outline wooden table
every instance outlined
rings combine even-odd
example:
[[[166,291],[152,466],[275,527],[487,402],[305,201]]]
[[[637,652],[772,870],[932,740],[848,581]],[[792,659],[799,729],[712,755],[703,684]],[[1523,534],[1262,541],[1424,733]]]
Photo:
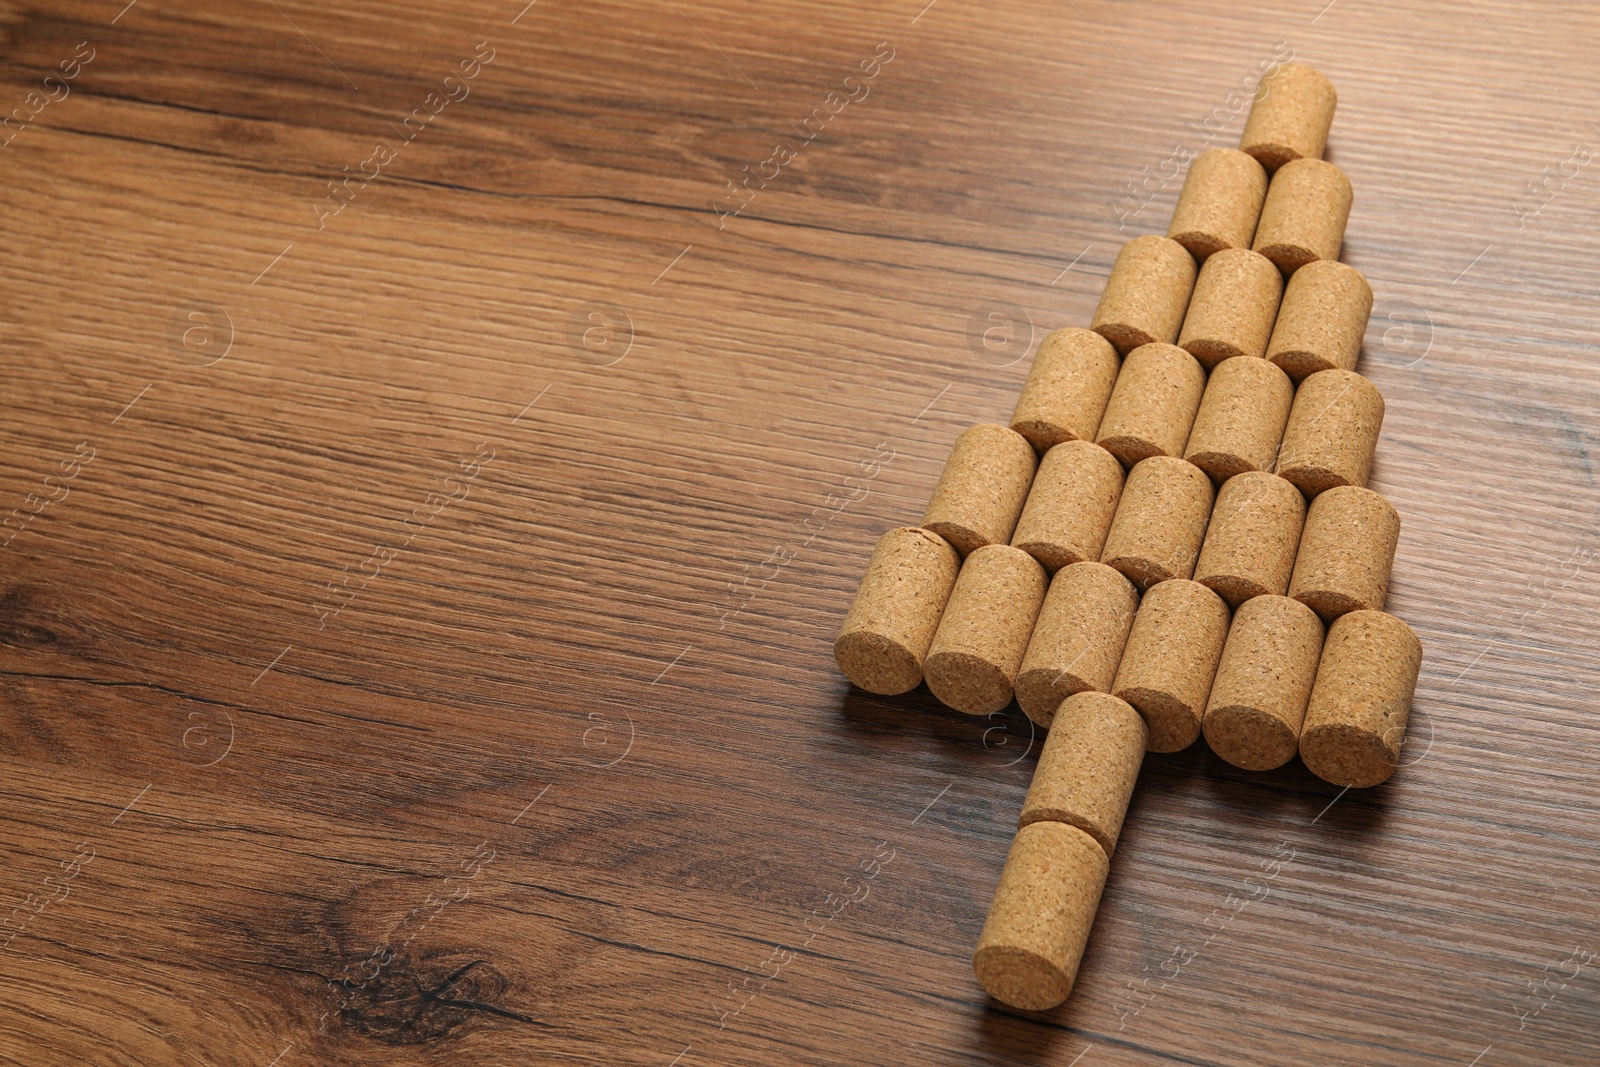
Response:
[[[1471,0],[1404,11],[1368,0],[1291,4],[935,3],[718,5],[707,0],[430,4],[69,0],[4,10],[4,274],[0,572],[1,1062],[25,1064],[1036,1064],[1579,1065],[1600,1061],[1600,869],[1596,527],[1598,12]],[[1342,794],[1302,769],[1241,773],[1198,746],[1147,761],[1073,999],[1036,1018],[986,1001],[969,962],[1040,743],[1016,709],[975,721],[916,695],[869,700],[835,672],[830,645],[876,536],[916,518],[960,429],[1007,418],[1038,338],[1088,318],[1121,242],[1166,228],[1186,150],[1235,144],[1255,74],[1290,54],[1329,73],[1342,97],[1329,153],[1357,188],[1345,253],[1378,294],[1362,366],[1389,403],[1374,483],[1405,518],[1390,604],[1427,648],[1403,770],[1385,787]]]

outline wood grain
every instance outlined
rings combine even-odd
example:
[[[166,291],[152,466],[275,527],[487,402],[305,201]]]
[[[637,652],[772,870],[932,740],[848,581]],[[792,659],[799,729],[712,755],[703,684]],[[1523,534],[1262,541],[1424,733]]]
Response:
[[[1591,1063],[1600,1004],[1600,763],[1595,722],[1597,308],[1595,10],[1471,0],[1464,5],[999,3],[734,5],[707,0],[445,4],[68,0],[0,8],[0,109],[24,109],[0,137],[8,232],[0,247],[0,514],[26,515],[0,534],[0,902],[0,1061],[19,1064],[848,1063],[1573,1065]],[[927,694],[869,700],[837,676],[829,646],[876,536],[917,516],[960,429],[1008,415],[1037,339],[1088,319],[1119,244],[1164,228],[1179,186],[1173,151],[1235,143],[1247,77],[1289,53],[1328,72],[1341,96],[1329,152],[1357,190],[1344,254],[1377,292],[1362,365],[1389,404],[1374,480],[1405,520],[1389,607],[1422,634],[1426,652],[1405,769],[1383,788],[1341,795],[1298,766],[1249,775],[1195,747],[1147,761],[1073,1000],[1038,1018],[987,1003],[969,962],[1037,752],[1020,712],[974,720],[939,709]],[[777,173],[733,200],[727,183]]]

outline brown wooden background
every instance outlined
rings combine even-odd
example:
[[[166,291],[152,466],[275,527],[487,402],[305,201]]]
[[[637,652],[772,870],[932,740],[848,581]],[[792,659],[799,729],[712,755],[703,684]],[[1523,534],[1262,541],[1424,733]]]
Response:
[[[1595,715],[1596,471],[1600,13],[1585,4],[1132,4],[1103,0],[733,5],[710,0],[342,3],[67,0],[0,5],[0,109],[22,108],[2,139],[0,495],[0,754],[0,1062],[28,1064],[1036,1064],[1578,1065],[1600,1061],[1600,759]],[[829,646],[876,536],[917,516],[960,429],[1007,416],[1037,338],[1087,321],[1119,243],[1164,228],[1179,185],[1173,148],[1236,144],[1246,78],[1289,52],[1332,76],[1342,96],[1329,154],[1357,189],[1345,253],[1378,294],[1363,366],[1389,401],[1375,481],[1405,519],[1390,604],[1427,647],[1404,770],[1383,788],[1343,796],[1299,767],[1249,775],[1195,748],[1148,761],[1073,1000],[1038,1018],[988,1004],[969,959],[1034,761],[1020,713],[965,719],[926,696],[867,700],[836,675]],[[795,131],[882,42],[892,57],[811,143]],[[797,155],[731,220],[725,183],[760,169],[781,142]],[[400,149],[332,218],[327,183],[367,164],[380,140]],[[487,55],[463,100],[428,100],[475,50]],[[415,108],[430,119],[409,143],[396,130]]]

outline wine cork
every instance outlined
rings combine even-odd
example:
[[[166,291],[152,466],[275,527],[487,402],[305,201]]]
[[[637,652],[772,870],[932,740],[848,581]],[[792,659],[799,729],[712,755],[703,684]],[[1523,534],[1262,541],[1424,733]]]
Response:
[[[981,985],[995,999],[1022,1010],[1041,1011],[1063,1003],[1071,991],[1101,896],[1109,866],[1107,855],[1094,839],[1074,826],[1040,821],[1021,828],[1014,839],[974,955],[974,971]]]
[[[1266,356],[1297,382],[1316,372],[1331,369],[1354,371],[1373,305],[1372,289],[1360,272],[1336,260],[1326,259],[1307,264],[1295,272],[1287,283]]]
[[[1138,463],[1129,474],[1100,559],[1121,572],[1141,590],[1171,579],[1191,577],[1203,541],[1214,499],[1211,483],[1202,470],[1180,459],[1158,456]]]
[[[1334,164],[1314,159],[1300,159],[1285,164],[1272,178],[1253,242],[1253,249],[1275,263],[1285,275],[1292,275],[1299,267],[1317,260],[1336,260],[1339,255],[1354,193],[1348,179]]]
[[[974,551],[962,565],[924,663],[924,679],[936,698],[954,710],[977,715],[993,713],[1005,707],[1012,700],[1014,683],[1046,590],[1046,576],[1041,566],[1028,554],[1005,545],[988,545]]]
[[[1120,368],[1120,359],[1112,345],[1096,332],[1079,328],[1057,330],[1045,338],[1036,354],[1012,417],[1011,429],[1022,435],[1041,453],[1064,441],[1093,440]]]
[[[1317,670],[1324,635],[1323,624],[1308,607],[1284,596],[1264,595],[1246,602],[1236,611],[1217,668],[1202,726],[1208,745],[1222,760],[1246,770],[1269,770],[1283,765],[1295,755],[1307,704]]]
[[[1199,735],[1203,714],[1229,625],[1229,611],[1224,601],[1208,588],[1193,581],[1176,579],[1158,584],[1146,594],[1136,615],[1113,687],[1113,694],[1139,710],[1149,728],[1148,749],[1155,752],[1174,752],[1189,746]]]
[[[1095,839],[1108,857],[1113,853],[1146,749],[1147,729],[1140,714],[1125,702],[1106,693],[1082,692],[1063,701],[1041,753],[1018,822],[1023,826],[1038,822],[1064,823],[1081,829]]]
[[[1272,473],[1248,472],[1228,480],[1219,490],[1193,577],[1218,594],[1234,609],[1253,597],[1285,594],[1293,571],[1306,510],[1304,498],[1292,484]]]
[[[1096,436],[1096,442],[1128,467],[1152,456],[1181,456],[1205,388],[1206,373],[1194,357],[1172,344],[1156,343],[1135,348],[1125,359]]]
[[[1172,343],[1177,337],[1197,274],[1196,261],[1182,245],[1165,237],[1150,235],[1130,239],[1118,253],[1090,327],[1111,342],[1123,356],[1137,347],[1156,342]]]
[[[833,650],[839,667],[848,679],[871,694],[892,695],[908,692],[922,681],[922,668],[961,565],[956,551],[936,534],[911,526],[888,531],[877,543]]]
[[[1282,275],[1272,261],[1246,248],[1223,250],[1209,257],[1199,271],[1178,343],[1209,370],[1228,359],[1244,356],[1264,357],[1284,288]]]
[[[1276,471],[1311,497],[1338,485],[1366,486],[1386,408],[1381,393],[1369,380],[1352,371],[1328,370],[1309,375],[1299,386],[1285,426]]]
[[[1085,560],[1098,560],[1122,491],[1125,476],[1118,460],[1103,448],[1086,441],[1069,441],[1052,447],[1043,457],[1012,539],[1012,545],[1029,553],[1053,574],[1059,568]]]
[[[1048,730],[1062,701],[1076,693],[1088,691],[1110,692],[1139,600],[1131,583],[1119,571],[1098,562],[1081,562],[1062,568],[1053,578],[1030,639],[1015,686],[1018,703],[1032,721]]]
[[[1241,149],[1256,159],[1269,173],[1296,159],[1321,159],[1337,105],[1337,95],[1331,82],[1315,68],[1295,63],[1288,63],[1277,67],[1261,79],[1241,139]]]
[[[1331,489],[1314,498],[1308,511],[1287,595],[1311,607],[1325,622],[1356,610],[1382,610],[1397,546],[1401,523],[1397,511],[1377,492],[1350,486]]]
[[[1286,373],[1262,358],[1230,359],[1216,367],[1209,377],[1183,456],[1220,484],[1241,473],[1270,469],[1274,463],[1293,402],[1294,389]]]
[[[953,545],[964,556],[984,544],[1007,544],[1027,496],[1036,465],[1036,456],[1027,440],[1007,427],[991,424],[978,424],[962,433],[953,447],[921,523]]]
[[[1299,740],[1299,754],[1309,770],[1330,783],[1347,787],[1371,787],[1388,779],[1397,767],[1422,658],[1421,644],[1412,630],[1401,620],[1380,611],[1361,610],[1341,616],[1330,625]]]
[[[1192,161],[1177,201],[1167,236],[1181,244],[1198,260],[1202,261],[1224,249],[1249,249],[1269,184],[1266,172],[1255,158],[1239,150],[1219,148],[1204,151]]]

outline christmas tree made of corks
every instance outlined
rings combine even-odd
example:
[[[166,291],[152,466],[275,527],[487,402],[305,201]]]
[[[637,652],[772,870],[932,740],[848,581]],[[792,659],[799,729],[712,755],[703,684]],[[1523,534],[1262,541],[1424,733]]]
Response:
[[[1144,753],[1181,751],[1202,735],[1220,758],[1249,771],[1278,768],[1297,754],[1311,772],[1340,787],[1374,787],[1396,770],[1422,656],[1417,636],[1383,608],[1401,523],[1394,507],[1366,486],[1385,409],[1379,389],[1355,370],[1373,300],[1367,280],[1338,260],[1353,193],[1346,175],[1322,157],[1337,102],[1333,85],[1316,69],[1288,63],[1263,76],[1238,149],[1210,149],[1192,160],[1167,235],[1135,237],[1119,251],[1089,329],[1060,329],[1041,342],[1009,426],[977,424],[958,437],[920,526],[892,529],[878,542],[834,650],[849,680],[874,694],[904,694],[923,682],[944,705],[979,716],[1017,702],[1048,734],[973,962],[980,984],[999,1001],[1032,1011],[1059,1005],[1070,993]]]

